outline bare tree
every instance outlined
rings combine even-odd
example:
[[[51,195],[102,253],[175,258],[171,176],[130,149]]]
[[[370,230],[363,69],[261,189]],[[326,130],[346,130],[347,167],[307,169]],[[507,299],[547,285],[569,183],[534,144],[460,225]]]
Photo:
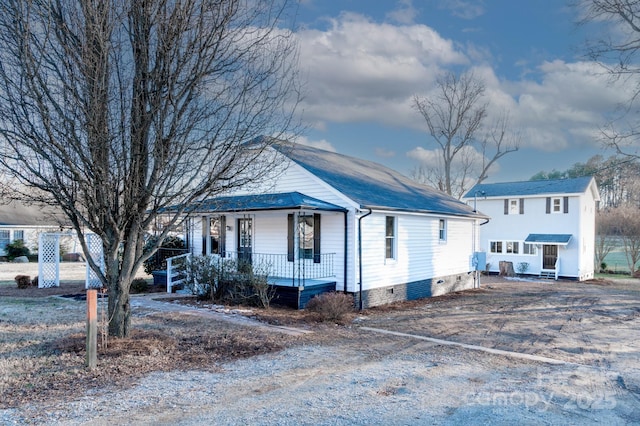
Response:
[[[633,276],[637,265],[640,260],[640,216],[638,207],[629,205],[624,205],[615,209],[617,228],[617,232],[622,241],[628,266]]]
[[[595,253],[594,260],[596,270],[600,269],[606,257],[617,245],[617,215],[611,209],[602,209],[597,212],[596,217]]]
[[[574,0],[573,3],[581,15],[581,24],[594,23],[607,26],[608,31],[593,40],[588,40],[586,45],[587,55],[593,60],[598,62],[613,80],[621,80],[629,94],[627,105],[621,105],[619,117],[610,121],[602,130],[603,142],[625,156],[640,158],[640,153],[638,141],[640,136],[640,122],[637,115],[637,103],[640,92],[640,66],[638,61],[640,52],[640,3],[634,0]]]
[[[462,74],[448,73],[437,80],[437,93],[429,97],[415,95],[413,99],[414,106],[426,121],[431,136],[437,145],[440,158],[436,165],[421,165],[412,172],[414,179],[430,184],[447,193],[459,198],[472,186],[485,180],[491,167],[503,156],[518,149],[518,140],[509,131],[509,119],[506,114],[501,117],[489,129],[483,128],[487,113],[487,105],[482,101],[486,85],[471,73]]]
[[[291,32],[278,27],[288,20],[288,0],[153,0],[5,0],[0,5],[0,163],[5,173],[29,190],[14,194],[61,207],[81,237],[91,231],[102,238],[105,266],[103,273],[89,255],[87,259],[109,293],[109,334],[116,336],[128,336],[130,324],[129,286],[138,268],[153,252],[143,253],[143,238],[159,212],[170,213],[169,225],[176,225],[183,217],[189,204],[249,184],[264,176],[273,164],[264,154],[270,139],[264,138],[253,144],[245,144],[262,134],[277,136],[292,129],[292,118],[297,100],[296,77],[297,46]],[[166,227],[156,242],[159,246],[171,228]]]

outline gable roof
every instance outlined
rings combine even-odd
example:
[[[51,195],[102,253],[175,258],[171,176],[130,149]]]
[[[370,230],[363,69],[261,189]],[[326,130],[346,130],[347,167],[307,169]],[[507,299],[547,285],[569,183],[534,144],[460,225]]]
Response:
[[[476,185],[465,194],[464,198],[473,198],[475,194],[482,194],[482,198],[489,197],[524,196],[550,194],[578,194],[586,192],[593,180],[591,176],[566,179],[527,181],[481,184]]]
[[[286,193],[281,193],[219,197],[205,200],[192,210],[198,211],[216,212],[225,212],[242,211],[296,209],[332,211],[346,211],[345,208],[313,198],[297,192],[290,192]]]
[[[68,221],[59,210],[53,207],[33,204],[25,204],[15,201],[11,201],[5,204],[0,204],[0,226],[10,227],[29,226],[55,227],[64,226],[68,226]]]
[[[303,145],[279,141],[272,146],[278,151],[358,204],[364,209],[409,211],[427,213],[486,218],[486,216],[474,212],[470,206],[442,192],[414,181],[391,169],[377,163]]]

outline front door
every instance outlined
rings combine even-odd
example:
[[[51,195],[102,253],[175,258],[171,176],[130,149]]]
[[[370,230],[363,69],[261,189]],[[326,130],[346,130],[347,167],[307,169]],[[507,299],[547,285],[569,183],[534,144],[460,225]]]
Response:
[[[252,219],[248,218],[244,218],[242,219],[238,219],[237,224],[237,237],[238,257],[238,261],[244,265],[250,265],[252,261],[251,257],[252,253]]]
[[[557,260],[558,254],[558,245],[543,245],[543,269],[551,270],[555,269],[555,265]]]

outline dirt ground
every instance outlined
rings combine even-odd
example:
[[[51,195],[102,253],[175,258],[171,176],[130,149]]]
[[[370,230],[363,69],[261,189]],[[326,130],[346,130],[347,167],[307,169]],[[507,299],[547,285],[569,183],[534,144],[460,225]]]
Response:
[[[243,315],[312,332],[298,337],[182,313],[143,309],[135,311],[133,339],[112,342],[100,353],[98,373],[83,370],[83,303],[58,297],[32,298],[0,284],[0,340],[6,342],[0,351],[0,423],[105,424],[200,424],[204,423],[231,424],[510,424],[632,424],[640,422],[640,280],[596,281],[588,283],[510,280],[485,277],[481,289],[424,300],[397,304],[360,312],[344,325],[311,322],[306,312],[275,309],[244,311]],[[212,310],[210,304],[200,303],[200,310]]]

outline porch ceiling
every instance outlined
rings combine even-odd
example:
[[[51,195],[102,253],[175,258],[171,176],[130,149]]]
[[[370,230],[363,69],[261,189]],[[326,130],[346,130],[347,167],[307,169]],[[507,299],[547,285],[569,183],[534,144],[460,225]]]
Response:
[[[338,211],[343,212],[348,210],[340,206],[317,199],[303,194],[299,192],[281,193],[235,196],[219,197],[206,200],[199,204],[195,209],[196,211],[219,212],[254,211],[275,210],[285,210],[298,209],[328,211]]]
[[[554,245],[567,245],[569,242],[572,236],[571,234],[529,234],[525,240],[525,243],[534,243]]]

